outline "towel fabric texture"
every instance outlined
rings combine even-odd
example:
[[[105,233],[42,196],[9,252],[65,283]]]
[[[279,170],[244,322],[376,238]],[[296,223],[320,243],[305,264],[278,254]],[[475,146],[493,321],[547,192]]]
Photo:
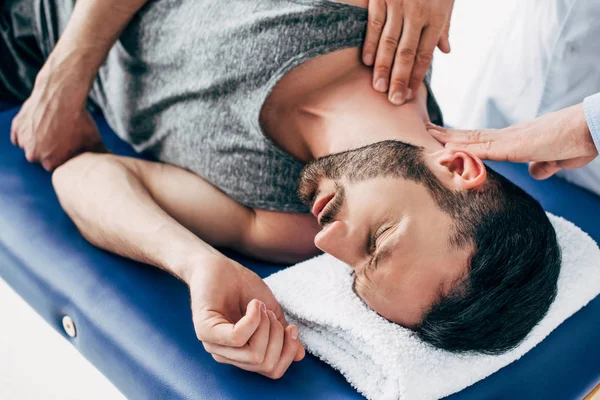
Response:
[[[521,357],[540,342],[566,319],[583,307],[600,293],[600,250],[594,240],[572,223],[562,218],[548,214],[556,231],[562,254],[562,267],[558,284],[558,295],[546,316],[517,348],[501,355],[462,354],[458,355],[434,348],[415,337],[410,330],[388,321],[369,308],[351,289],[352,280],[350,267],[327,254],[316,257],[274,274],[265,279],[283,308],[289,323],[296,324],[300,330],[300,338],[308,351],[340,371],[354,388],[370,399],[437,399],[457,392],[488,376]]]

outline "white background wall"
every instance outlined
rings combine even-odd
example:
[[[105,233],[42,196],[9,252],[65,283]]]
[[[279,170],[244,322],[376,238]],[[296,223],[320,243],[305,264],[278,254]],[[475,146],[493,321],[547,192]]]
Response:
[[[51,328],[0,279],[0,366],[0,399],[19,400],[23,399],[100,400],[123,399],[122,395],[65,340]],[[451,28],[451,43],[452,51],[450,55],[436,54],[433,87],[444,113],[446,122],[456,126],[461,124],[453,116],[461,105],[461,97],[470,79],[477,70],[497,27],[505,22],[506,11],[514,6],[516,0],[489,1],[473,0],[457,0]]]

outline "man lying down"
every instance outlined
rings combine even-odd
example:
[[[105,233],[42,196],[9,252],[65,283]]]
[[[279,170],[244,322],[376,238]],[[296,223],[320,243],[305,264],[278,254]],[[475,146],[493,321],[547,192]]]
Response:
[[[162,268],[189,284],[196,335],[216,360],[274,378],[282,376],[292,362],[304,357],[296,326],[288,326],[272,293],[258,276],[215,249],[226,248],[267,261],[292,264],[326,251],[354,268],[354,291],[368,306],[388,320],[410,328],[423,340],[446,351],[500,353],[516,346],[544,316],[555,296],[561,258],[554,231],[539,203],[466,151],[444,148],[425,129],[430,121],[441,125],[441,115],[425,79],[413,99],[398,107],[371,87],[372,71],[359,60],[367,17],[366,8],[320,1],[229,1],[226,6],[212,1],[151,1],[129,25],[101,68],[89,100],[102,109],[114,131],[138,150],[148,152],[162,162],[151,162],[108,154],[84,153],[58,168],[52,177],[60,202],[86,239],[103,249]]]

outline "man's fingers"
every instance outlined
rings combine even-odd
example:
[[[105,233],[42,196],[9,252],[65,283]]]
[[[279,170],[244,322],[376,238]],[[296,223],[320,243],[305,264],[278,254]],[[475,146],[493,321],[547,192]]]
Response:
[[[260,323],[260,308],[263,303],[255,299],[249,303],[246,313],[236,324],[232,324],[221,314],[215,311],[209,310],[202,310],[198,316],[198,320],[194,322],[197,334],[199,340],[224,346],[241,347],[245,345],[257,329]]]
[[[54,161],[47,159],[45,159],[41,161],[41,164],[44,169],[49,172],[52,172],[56,167]]]
[[[273,312],[269,310],[267,311],[271,323],[270,328],[269,342],[263,364],[264,369],[263,371],[268,374],[274,371],[278,364],[281,356],[285,338],[283,326],[278,322]]]
[[[267,355],[261,365],[255,365],[236,361],[223,356],[213,354],[213,358],[218,362],[223,363],[230,364],[247,371],[256,372],[273,379],[278,379],[282,377],[296,357],[297,353],[298,338],[293,339],[292,334],[297,335],[297,327],[291,326],[284,330],[282,326],[278,322],[274,314],[269,311],[269,316],[271,323],[271,329],[269,343],[269,347],[267,351]]]
[[[298,346],[294,359],[295,362],[300,361],[305,357],[306,353],[304,347],[300,341],[298,339]]]
[[[25,157],[27,161],[32,163],[35,162],[39,161],[39,159],[38,155],[36,151],[28,148],[25,148]]]
[[[231,347],[207,342],[203,342],[204,347],[210,354],[220,356],[232,361],[255,365],[259,365],[263,363],[269,339],[270,325],[270,320],[265,310],[260,312],[260,316],[261,320],[259,326],[246,345],[242,347]]]
[[[373,85],[376,90],[384,94],[389,89],[390,76],[395,54],[398,46],[402,29],[402,8],[396,7],[387,9],[386,21],[378,44],[377,53],[374,68]]]
[[[249,340],[248,345],[250,355],[250,359],[244,362],[254,362],[258,364],[262,363],[265,357],[270,338],[270,329],[271,322],[266,309],[261,307],[261,322],[258,328]]]
[[[294,361],[296,357],[297,351],[297,344],[299,340],[297,338],[298,330],[296,326],[291,326],[286,329],[284,333],[285,337],[283,349],[282,349],[279,362],[274,370],[269,377],[273,379],[277,379],[281,378],[290,366]],[[292,334],[296,335],[296,339],[292,338]]]
[[[279,362],[273,367],[268,367],[264,365],[259,366],[240,362],[218,355],[213,355],[213,359],[219,363],[232,365],[244,370],[261,374],[272,379],[278,379],[282,377],[290,366],[292,362],[300,360],[294,360],[294,355],[295,349],[294,344],[297,340],[291,338],[291,327],[284,331],[285,339],[286,344],[281,353],[279,358]]]
[[[436,27],[434,24],[426,27],[423,31],[418,47],[414,65],[409,83],[409,87],[411,90],[411,96],[407,97],[407,100],[411,100],[416,93],[427,72],[432,60],[432,56],[439,39],[442,27],[444,26]]]
[[[372,66],[375,60],[377,49],[385,23],[386,17],[386,9],[387,9],[385,1],[381,0],[370,0],[368,6],[368,19],[367,30],[362,52],[363,62],[368,66]]]
[[[534,179],[541,180],[547,179],[562,169],[557,162],[554,161],[550,162],[534,162],[530,164],[528,169],[530,174]]]
[[[10,139],[12,144],[16,146],[18,146],[17,131],[14,119],[11,126],[10,135]]]
[[[306,352],[303,345],[301,341],[298,340],[298,347],[294,361],[298,361],[302,360],[305,356]],[[279,308],[275,314],[277,318],[278,321],[280,322],[284,329],[286,329],[289,325],[281,309]]]
[[[395,56],[390,83],[389,100],[396,105],[401,105],[406,101],[407,95],[412,96],[412,93],[407,93],[408,89],[408,84],[414,63],[421,34],[422,29],[422,25],[416,25],[409,20],[404,22],[400,43]]]

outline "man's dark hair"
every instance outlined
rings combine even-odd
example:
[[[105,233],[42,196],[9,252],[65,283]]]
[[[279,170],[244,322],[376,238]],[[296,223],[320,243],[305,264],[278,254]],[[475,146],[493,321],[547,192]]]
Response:
[[[490,354],[497,354],[515,348],[545,315],[557,295],[557,283],[561,265],[561,255],[555,232],[547,216],[539,203],[521,189],[488,167],[488,181],[481,191],[472,190],[464,192],[460,195],[438,192],[439,188],[429,187],[435,197],[444,196],[443,209],[451,214],[454,220],[458,243],[465,243],[470,237],[475,249],[470,258],[470,270],[465,280],[454,288],[451,294],[441,297],[424,317],[416,332],[421,339],[437,347],[456,352],[475,351]]]
[[[516,347],[545,315],[556,296],[561,257],[554,229],[540,204],[521,189],[488,167],[487,180],[480,189],[454,191],[444,187],[423,160],[423,148],[398,141],[387,140],[359,148],[323,157],[310,163],[301,175],[299,195],[308,204],[313,198],[321,176],[333,179],[345,178],[353,182],[383,176],[407,179],[424,185],[440,208],[451,216],[454,225],[450,243],[457,248],[473,248],[468,264],[468,272],[453,287],[449,294],[440,294],[437,302],[426,312],[421,322],[414,330],[418,337],[436,347],[455,352],[477,352],[497,355]]]
[[[404,177],[424,184],[440,208],[452,217],[454,232],[451,242],[458,247],[471,245],[474,249],[469,260],[469,273],[446,295],[442,295],[425,315],[415,331],[419,338],[433,346],[454,352],[477,352],[489,354],[498,354],[515,348],[529,333],[546,314],[557,293],[557,283],[561,265],[561,255],[554,228],[540,204],[522,189],[488,167],[486,183],[479,190],[452,191],[443,186],[422,160],[422,150],[417,148],[415,169],[404,171]]]

